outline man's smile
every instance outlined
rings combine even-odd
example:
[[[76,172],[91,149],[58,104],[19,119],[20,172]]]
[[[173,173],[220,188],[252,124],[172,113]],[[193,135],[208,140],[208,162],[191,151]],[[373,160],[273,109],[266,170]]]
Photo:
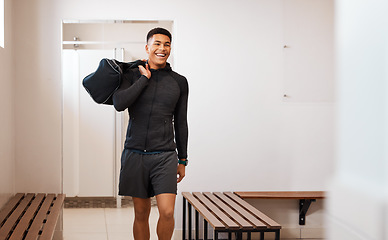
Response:
[[[157,53],[155,54],[159,57],[166,57],[166,54],[161,53]]]

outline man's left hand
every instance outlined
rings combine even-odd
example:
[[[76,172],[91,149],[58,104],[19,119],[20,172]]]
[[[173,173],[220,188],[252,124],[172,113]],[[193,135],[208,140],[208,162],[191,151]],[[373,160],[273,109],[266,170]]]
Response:
[[[178,175],[177,179],[177,183],[181,182],[182,180],[185,176],[185,166],[182,164],[178,164],[177,171],[177,175]]]

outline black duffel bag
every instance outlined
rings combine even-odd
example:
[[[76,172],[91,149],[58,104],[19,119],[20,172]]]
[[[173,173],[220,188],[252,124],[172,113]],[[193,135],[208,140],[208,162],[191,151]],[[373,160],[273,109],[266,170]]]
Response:
[[[127,70],[131,68],[137,67],[140,65],[144,65],[143,61],[139,60],[132,62],[125,63],[112,59],[103,58],[100,62],[98,67],[96,71],[90,74],[83,79],[82,83],[84,87],[89,94],[96,103],[102,104],[113,105],[112,97],[114,92],[118,89],[121,83],[122,78],[122,74]]]

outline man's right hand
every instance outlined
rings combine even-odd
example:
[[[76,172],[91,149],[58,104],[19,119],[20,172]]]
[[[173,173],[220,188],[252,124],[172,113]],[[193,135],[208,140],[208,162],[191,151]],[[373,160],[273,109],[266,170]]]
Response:
[[[145,76],[149,79],[151,78],[151,72],[150,72],[148,63],[146,63],[146,68],[145,68],[141,65],[138,66],[140,73]]]

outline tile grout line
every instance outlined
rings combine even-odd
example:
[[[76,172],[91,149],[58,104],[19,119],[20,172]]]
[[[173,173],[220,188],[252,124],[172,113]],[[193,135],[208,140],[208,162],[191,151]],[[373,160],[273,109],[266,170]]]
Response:
[[[107,240],[109,240],[109,237],[107,224],[106,209],[105,207],[104,209],[104,213],[105,227],[106,232]]]

